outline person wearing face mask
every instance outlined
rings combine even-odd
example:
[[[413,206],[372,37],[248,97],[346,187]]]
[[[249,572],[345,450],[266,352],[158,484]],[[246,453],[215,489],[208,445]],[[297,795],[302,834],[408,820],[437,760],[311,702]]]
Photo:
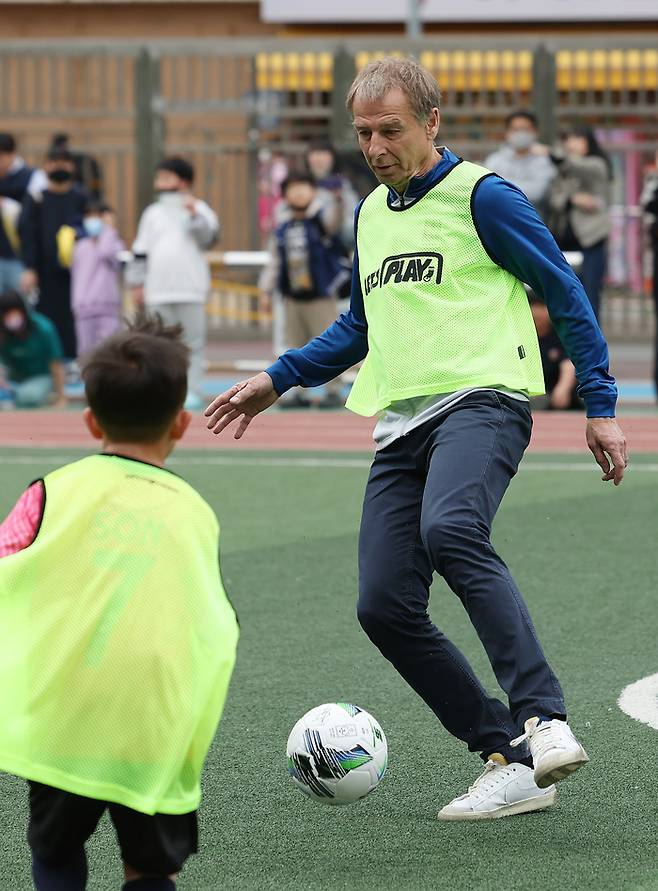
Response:
[[[8,393],[16,408],[39,408],[51,401],[55,407],[63,407],[66,403],[64,392],[64,369],[62,361],[62,348],[54,324],[43,315],[27,307],[22,296],[17,291],[7,291],[0,295],[0,366],[4,366],[5,374],[0,369],[0,390]]]
[[[576,124],[563,135],[562,146],[551,151],[551,156],[558,169],[558,174],[551,187],[550,202],[551,217],[547,223],[562,251],[582,251],[583,259],[579,275],[595,315],[599,317],[601,294],[607,263],[607,240],[610,228],[609,206],[611,197],[612,163],[600,145],[592,128],[586,125]]]
[[[25,270],[21,278],[21,289],[25,295],[38,290],[37,310],[54,323],[61,341],[65,358],[69,361],[75,360],[77,353],[75,329],[71,305],[71,267],[76,234],[81,231],[84,208],[87,202],[87,194],[74,184],[74,161],[69,152],[54,148],[48,154],[44,167],[48,177],[48,185],[39,196],[26,195],[19,222],[22,258]]]
[[[136,261],[130,271],[133,282],[144,281],[134,291],[134,301],[152,313],[158,313],[167,324],[183,326],[184,339],[190,351],[189,385],[186,406],[187,410],[197,410],[203,405],[200,393],[206,337],[206,302],[210,289],[210,273],[205,253],[219,237],[219,220],[208,204],[195,196],[192,191],[195,177],[194,167],[184,158],[175,156],[161,160],[155,172],[154,189],[158,196],[157,200],[145,209],[140,219],[133,250]]]
[[[121,293],[119,283],[120,260],[118,254],[126,248],[117,231],[113,211],[108,205],[93,201],[87,205],[83,221],[83,234],[76,242],[73,255],[72,273],[72,306],[75,323],[78,350],[79,356],[84,356],[119,328],[121,311]]]
[[[556,170],[549,156],[548,148],[538,141],[538,124],[535,115],[525,110],[520,110],[510,113],[505,122],[505,144],[485,159],[483,165],[519,187],[542,217],[546,216],[548,195],[551,183],[556,174]]]

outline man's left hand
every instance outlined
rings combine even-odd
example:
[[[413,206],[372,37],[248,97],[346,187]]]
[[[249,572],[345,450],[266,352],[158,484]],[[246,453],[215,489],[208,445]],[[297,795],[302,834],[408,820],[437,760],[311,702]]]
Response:
[[[628,464],[629,452],[624,434],[614,418],[589,418],[587,422],[586,437],[587,443],[597,462],[603,471],[602,481],[614,480],[614,485],[618,486],[622,481],[625,469]]]
[[[195,215],[196,209],[196,198],[191,193],[186,193],[184,197],[182,202],[183,208],[193,216]]]

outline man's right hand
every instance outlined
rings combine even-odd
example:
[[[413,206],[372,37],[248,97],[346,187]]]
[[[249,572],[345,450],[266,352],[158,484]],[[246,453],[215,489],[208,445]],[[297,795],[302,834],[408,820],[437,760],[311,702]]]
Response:
[[[274,388],[272,380],[266,372],[262,372],[257,375],[236,384],[228,390],[216,397],[205,410],[204,414],[208,419],[207,427],[215,434],[219,434],[233,421],[241,419],[233,435],[236,440],[241,438],[254,417],[259,413],[265,410],[276,402],[279,396]]]
[[[21,274],[19,286],[21,291],[25,294],[28,294],[33,291],[38,287],[38,275],[33,269],[25,269]]]

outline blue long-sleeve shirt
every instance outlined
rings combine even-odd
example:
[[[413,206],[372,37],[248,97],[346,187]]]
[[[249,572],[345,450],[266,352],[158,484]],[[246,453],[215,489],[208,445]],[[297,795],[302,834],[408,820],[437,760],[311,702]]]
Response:
[[[617,394],[615,379],[608,373],[609,362],[607,345],[581,283],[565,259],[552,236],[526,197],[517,187],[494,174],[477,183],[472,201],[473,219],[484,248],[495,262],[532,288],[545,302],[552,322],[576,370],[579,394],[585,402],[588,417],[614,417]],[[302,348],[289,350],[267,369],[277,392],[282,394],[295,385],[311,387],[325,383],[364,359],[368,351],[368,329],[360,280],[358,255],[355,251],[350,308],[324,332]],[[390,188],[389,202],[409,204],[418,200],[460,160],[456,155],[444,147],[441,158],[428,174],[412,178],[402,197]],[[359,204],[355,213],[355,231],[358,226]]]

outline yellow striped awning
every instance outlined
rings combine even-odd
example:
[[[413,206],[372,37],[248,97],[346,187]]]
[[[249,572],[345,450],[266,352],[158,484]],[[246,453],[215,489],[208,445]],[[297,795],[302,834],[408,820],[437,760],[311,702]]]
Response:
[[[532,90],[533,72],[533,53],[529,50],[425,50],[420,55],[420,62],[433,73],[442,89],[449,91],[488,91],[511,90],[526,92]],[[658,49],[585,49],[579,50],[557,50],[556,57],[558,90],[658,90]],[[273,52],[256,55],[256,80],[258,89],[266,91],[330,91],[333,86],[333,55],[329,52]],[[363,52],[356,53],[356,66],[358,71],[373,59],[384,57],[388,52]],[[391,53],[402,57],[403,51]]]

